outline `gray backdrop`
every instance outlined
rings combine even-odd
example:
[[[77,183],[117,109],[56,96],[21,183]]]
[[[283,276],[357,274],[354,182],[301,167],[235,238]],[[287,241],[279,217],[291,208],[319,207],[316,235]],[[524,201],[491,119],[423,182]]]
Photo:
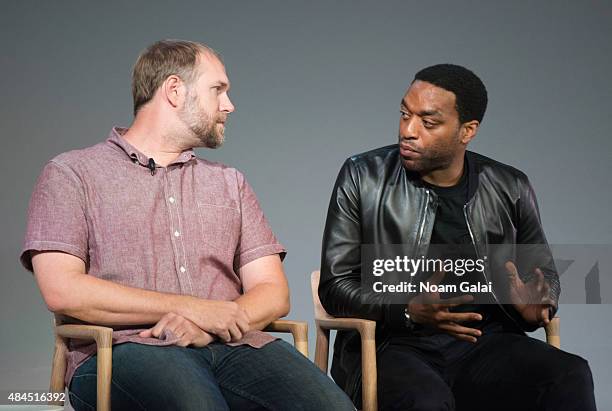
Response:
[[[551,243],[611,243],[609,163],[612,144],[609,135],[612,20],[611,6],[600,2],[405,2],[271,2],[179,2],[146,1],[122,3],[4,1],[0,7],[0,89],[2,94],[0,172],[2,195],[0,211],[4,233],[0,241],[2,283],[0,303],[1,328],[0,389],[45,389],[48,381],[52,346],[51,321],[31,275],[22,270],[17,260],[25,227],[27,203],[36,178],[45,162],[60,152],[92,145],[106,138],[112,125],[128,125],[131,120],[130,69],[141,48],[160,38],[182,38],[206,42],[223,54],[232,84],[231,96],[237,108],[228,125],[226,146],[216,152],[199,150],[201,156],[222,161],[246,172],[277,235],[289,250],[285,265],[292,292],[292,319],[312,319],[309,273],[319,265],[321,234],[331,187],[341,163],[347,156],[396,141],[399,102],[415,71],[427,65],[448,61],[472,68],[487,85],[491,101],[482,128],[470,148],[522,169],[529,175],[539,196],[542,218]],[[612,409],[612,366],[606,349],[612,336],[610,324],[611,306],[562,305],[562,348],[588,358],[593,371],[599,409]]]

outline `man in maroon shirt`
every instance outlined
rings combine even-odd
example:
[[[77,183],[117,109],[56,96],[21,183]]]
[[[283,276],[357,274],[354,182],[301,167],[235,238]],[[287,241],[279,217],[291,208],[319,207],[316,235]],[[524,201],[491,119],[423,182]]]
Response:
[[[52,312],[96,324],[114,326],[114,338],[111,400],[113,409],[353,409],[350,400],[328,378],[289,345],[260,331],[270,322],[289,313],[289,292],[281,261],[286,251],[275,238],[252,190],[242,174],[233,168],[196,157],[193,147],[217,148],[222,144],[227,116],[235,110],[228,94],[230,84],[220,57],[209,47],[189,41],[159,41],[141,53],[133,72],[134,121],[129,129],[114,128],[104,143],[59,155],[46,164],[31,198],[26,236],[21,261],[26,268],[33,271],[44,300]],[[93,345],[70,343],[66,380],[72,405],[77,409],[92,409],[96,404],[96,369]]]

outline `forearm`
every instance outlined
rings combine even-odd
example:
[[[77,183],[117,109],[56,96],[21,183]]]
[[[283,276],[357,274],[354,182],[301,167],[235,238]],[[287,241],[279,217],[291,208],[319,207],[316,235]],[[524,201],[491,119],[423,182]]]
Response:
[[[257,285],[234,301],[245,310],[249,318],[250,328],[260,330],[266,327],[269,323],[287,315],[290,307],[288,287],[274,283],[263,283]]]
[[[244,281],[245,294],[236,301],[220,301],[148,290],[126,286],[86,274],[84,262],[78,258],[61,252],[47,252],[34,255],[32,261],[36,280],[46,303],[50,311],[91,323],[103,325],[146,325],[156,323],[169,313],[174,313],[189,320],[204,331],[229,338],[228,332],[236,332],[236,325],[246,330],[250,328],[262,328],[270,322],[287,313],[289,309],[289,292],[278,255],[261,258],[242,267],[241,274]]]
[[[384,293],[366,292],[367,287],[362,286],[358,273],[345,274],[334,273],[333,268],[322,267],[319,295],[323,306],[327,313],[333,316],[366,319],[384,323],[392,329],[405,329],[406,320],[405,315],[407,304],[395,304],[390,302],[388,297]],[[323,275],[328,280],[324,282]]]
[[[193,302],[194,297],[178,295],[147,290],[126,286],[84,274],[72,274],[63,278],[62,285],[51,290],[52,296],[44,298],[50,310],[58,314],[66,315],[90,323],[102,325],[124,325],[149,324],[156,323],[161,317],[170,312],[174,312],[189,318],[191,311],[189,307]]]

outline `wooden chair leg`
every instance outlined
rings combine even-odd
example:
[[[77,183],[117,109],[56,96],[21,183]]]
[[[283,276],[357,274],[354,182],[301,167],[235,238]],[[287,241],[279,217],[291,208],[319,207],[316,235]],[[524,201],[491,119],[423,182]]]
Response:
[[[111,397],[112,358],[112,333],[109,340],[108,335],[98,335],[96,339],[97,349],[97,411],[110,411],[111,407],[110,401]]]
[[[327,375],[328,366],[329,344],[330,331],[321,327],[317,325],[316,328],[316,335],[315,358],[315,365],[323,372]]]
[[[50,392],[55,392],[64,393],[65,389],[65,384],[64,380],[66,371],[66,353],[67,349],[65,339],[62,337],[55,335],[55,344],[53,357],[50,384]],[[63,405],[63,403],[58,401],[49,401],[48,405]]]
[[[292,333],[293,335],[295,348],[307,358],[308,358],[308,327],[307,322],[296,327],[294,332]]]
[[[375,331],[375,327],[368,327],[360,330],[361,338],[362,370],[362,407],[363,411],[377,411],[377,371],[376,352]]]

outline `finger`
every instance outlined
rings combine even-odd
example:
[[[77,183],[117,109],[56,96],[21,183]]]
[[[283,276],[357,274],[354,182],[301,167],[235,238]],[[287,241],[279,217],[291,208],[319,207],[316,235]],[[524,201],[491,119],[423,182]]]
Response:
[[[240,321],[244,323],[249,324],[250,323],[250,319],[248,314],[246,310],[244,308],[240,308],[238,311],[238,313],[235,318],[236,318],[236,321]]]
[[[549,295],[551,287],[550,286],[549,282],[545,280],[544,283],[541,293],[542,297],[545,298]]]
[[[167,328],[163,331],[166,332],[171,332],[175,338],[181,339],[188,335],[189,334],[185,330],[181,328],[172,330],[170,330]]]
[[[164,328],[161,333],[161,337],[168,338],[176,338],[180,340],[186,334],[187,330],[186,324],[188,320],[183,317],[179,315],[171,317],[167,322]],[[169,337],[167,334],[169,333],[173,334]]]
[[[201,330],[195,323],[185,318],[181,325],[181,329],[184,331],[180,337],[180,341],[175,344],[184,347],[186,347],[190,345],[194,345],[195,342],[201,334],[208,334]]]
[[[151,328],[144,330],[139,333],[139,336],[142,338],[151,338],[152,336],[152,328]]]
[[[546,306],[542,308],[541,315],[542,321],[544,325],[548,325],[550,323],[550,319],[549,317],[550,313],[549,306]]]
[[[438,328],[450,332],[454,332],[452,333],[467,335],[475,337],[480,337],[482,334],[480,330],[472,328],[462,326],[455,323],[448,322],[438,324]]]
[[[481,321],[482,319],[482,315],[474,312],[460,313],[446,312],[442,312],[437,314],[442,321],[460,323],[458,322]]]
[[[172,331],[178,337],[180,332],[185,328],[184,325],[185,321],[184,317],[178,316],[174,316],[176,317],[171,318],[166,324],[164,328],[166,330]]]
[[[543,289],[544,283],[545,285],[545,280],[543,272],[538,268],[536,268],[535,271],[536,276],[537,280],[537,284],[536,288],[537,292],[541,294]]]
[[[227,330],[223,330],[216,333],[215,333],[219,338],[221,341],[226,342],[226,343],[231,341],[231,336],[229,331]]]
[[[182,347],[186,347],[190,345],[192,341],[191,340],[190,335],[189,337],[186,333],[184,336],[185,337],[180,338],[178,342],[175,343],[175,345]]]
[[[433,285],[437,285],[441,283],[441,282],[444,278],[446,274],[444,271],[437,271],[429,278],[428,282]]]
[[[151,332],[152,336],[158,338],[162,333],[165,328],[166,325],[170,320],[169,316],[165,315],[167,316],[162,317],[158,323],[152,328]]]
[[[201,330],[200,329],[200,333],[197,334],[193,340],[191,344],[192,346],[197,347],[202,347],[206,346],[214,340],[213,336]]]
[[[476,343],[477,341],[477,339],[475,337],[468,335],[451,332],[448,332],[448,334],[449,334],[460,340],[466,341],[472,343]]]
[[[554,302],[547,293],[542,299],[540,303],[549,307],[553,307],[555,306]]]
[[[475,298],[471,295],[467,294],[459,296],[446,299],[441,299],[438,301],[439,305],[449,308],[455,307],[464,304],[472,302]]]
[[[193,329],[186,330],[186,331],[175,345],[177,345],[183,347],[187,347],[194,344],[199,334],[204,333],[201,329],[197,328],[197,330],[191,330]]]
[[[512,261],[508,261],[504,264],[508,274],[508,278],[513,282],[520,280],[517,269],[515,265]]]
[[[240,330],[243,335],[247,333],[250,329],[250,325],[248,320],[244,318],[238,318],[236,322]]]
[[[229,328],[230,335],[231,337],[231,341],[237,341],[241,339],[242,337],[242,333],[239,328],[239,327],[235,324],[230,327]]]

